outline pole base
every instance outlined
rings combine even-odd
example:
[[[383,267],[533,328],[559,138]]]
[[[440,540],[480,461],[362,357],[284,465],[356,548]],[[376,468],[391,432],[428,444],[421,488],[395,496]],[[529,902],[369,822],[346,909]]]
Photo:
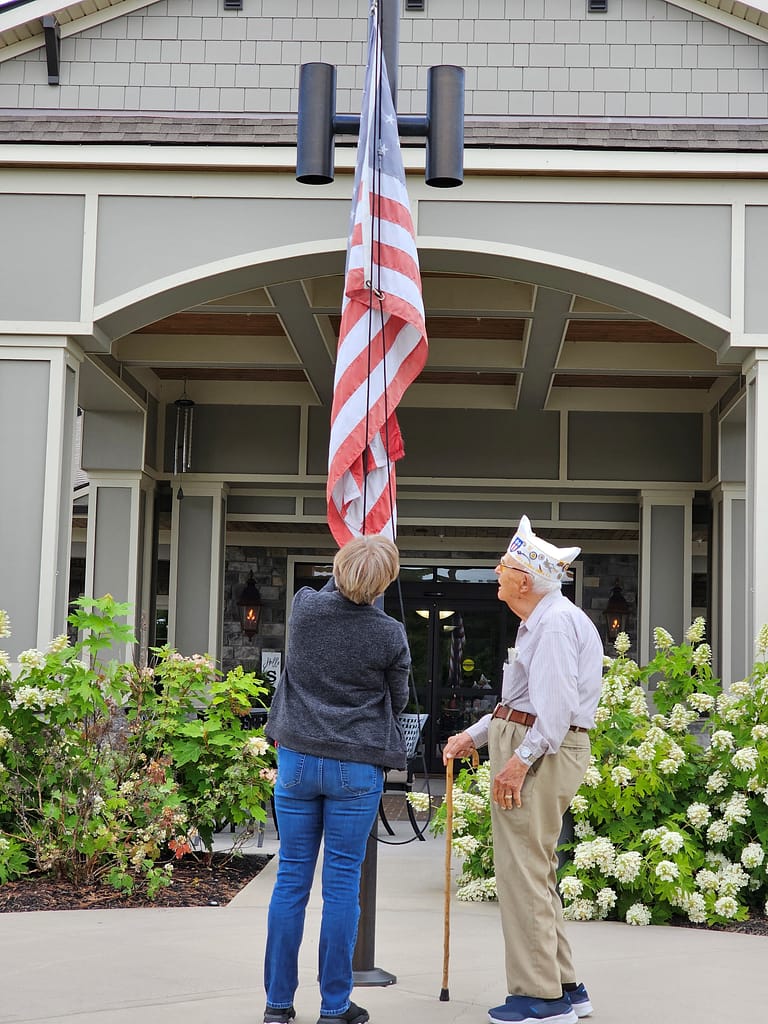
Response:
[[[353,970],[353,986],[360,987],[386,986],[395,984],[397,980],[396,976],[382,969],[374,968],[367,970]]]
[[[448,988],[442,988],[439,997],[439,1001],[450,1001],[449,992]]]

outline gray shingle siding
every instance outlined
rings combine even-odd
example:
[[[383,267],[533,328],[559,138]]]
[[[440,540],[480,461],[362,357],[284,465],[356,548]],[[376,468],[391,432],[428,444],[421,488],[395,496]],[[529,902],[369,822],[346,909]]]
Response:
[[[587,15],[586,0],[431,0],[425,13],[401,15],[399,112],[424,114],[428,66],[444,62],[466,67],[466,111],[469,116],[647,117],[768,118],[768,45],[659,0],[611,0],[607,15]],[[223,12],[219,0],[162,0],[142,10],[62,40],[61,87],[49,87],[43,48],[0,63],[0,107],[286,113],[296,112],[299,65],[308,61],[324,60],[337,65],[337,110],[352,113],[359,106],[366,33],[365,2],[351,0],[246,0],[243,12]]]

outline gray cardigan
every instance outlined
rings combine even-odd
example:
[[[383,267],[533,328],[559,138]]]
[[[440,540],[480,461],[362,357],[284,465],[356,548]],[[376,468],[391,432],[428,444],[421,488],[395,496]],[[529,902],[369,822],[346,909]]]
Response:
[[[284,671],[274,694],[266,726],[266,734],[272,741],[303,753],[400,769],[406,766],[405,742],[395,717],[407,705],[410,656],[404,626],[373,605],[358,605],[342,596],[331,579],[320,591],[302,587],[295,595],[288,625],[288,644]]]

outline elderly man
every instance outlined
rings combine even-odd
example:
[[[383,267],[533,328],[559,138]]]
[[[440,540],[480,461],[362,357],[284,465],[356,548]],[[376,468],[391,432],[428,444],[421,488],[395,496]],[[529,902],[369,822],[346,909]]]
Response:
[[[581,783],[590,759],[589,735],[601,690],[603,648],[599,633],[587,615],[561,594],[561,582],[568,579],[568,565],[581,552],[579,547],[559,549],[535,536],[525,515],[496,570],[499,583],[498,595],[522,621],[504,669],[502,699],[493,712],[445,743],[444,762],[488,743],[492,778],[492,817],[495,869],[504,940],[508,997],[505,1003],[488,1011],[491,1024],[538,1024],[572,1024],[593,1011],[586,989],[577,980],[556,886],[557,846],[563,815]]]

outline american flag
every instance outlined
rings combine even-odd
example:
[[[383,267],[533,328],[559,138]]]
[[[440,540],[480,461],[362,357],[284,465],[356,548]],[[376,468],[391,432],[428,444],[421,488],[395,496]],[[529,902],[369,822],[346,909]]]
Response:
[[[387,78],[380,37],[376,4],[372,6],[367,67],[363,101],[335,378],[330,438],[327,494],[329,527],[339,546],[355,536],[385,534],[396,539],[395,462],[405,453],[395,410],[407,388],[419,374],[427,359],[427,343],[417,250],[398,138],[397,119]]]

